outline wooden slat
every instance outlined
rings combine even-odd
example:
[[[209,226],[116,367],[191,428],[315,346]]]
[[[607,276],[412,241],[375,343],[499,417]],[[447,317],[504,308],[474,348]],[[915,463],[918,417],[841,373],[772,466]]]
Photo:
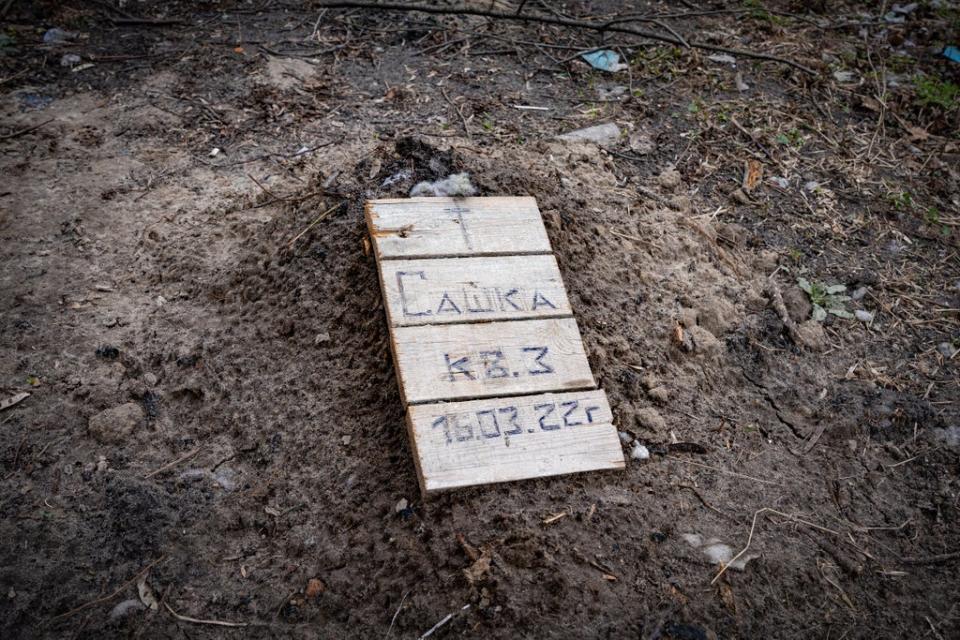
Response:
[[[568,316],[572,313],[556,261],[552,255],[446,259],[396,260],[380,261],[380,275],[389,320],[392,326],[489,321],[509,319]]]
[[[408,410],[407,421],[422,489],[427,492],[466,486],[515,480],[593,470],[624,468],[623,453],[605,394],[602,390],[410,406]]]
[[[400,381],[401,392],[406,403],[416,403],[590,388],[595,386],[576,322],[573,318],[530,320],[482,324],[432,325],[393,328],[392,332],[395,360]]]
[[[551,249],[544,225],[534,197],[486,197],[482,198],[415,198],[367,201],[366,210],[367,224],[378,259],[526,254],[549,253]]]

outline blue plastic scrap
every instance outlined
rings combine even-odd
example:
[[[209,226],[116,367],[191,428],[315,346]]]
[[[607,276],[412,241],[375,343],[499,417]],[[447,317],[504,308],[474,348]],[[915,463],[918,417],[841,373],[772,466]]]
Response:
[[[581,54],[583,59],[596,69],[609,72],[616,72],[627,68],[627,65],[620,62],[620,56],[616,52],[609,50],[599,50]]]
[[[960,63],[960,49],[956,46],[946,46],[943,52],[943,56],[956,63]]]

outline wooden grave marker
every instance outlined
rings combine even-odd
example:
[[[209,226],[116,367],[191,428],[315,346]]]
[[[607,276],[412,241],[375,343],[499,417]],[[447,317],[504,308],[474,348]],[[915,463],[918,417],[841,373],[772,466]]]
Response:
[[[622,449],[605,394],[596,388],[579,331],[534,198],[491,198],[416,198],[367,201],[366,218],[377,260],[392,349],[420,484],[424,493],[458,487],[602,469],[623,469]]]

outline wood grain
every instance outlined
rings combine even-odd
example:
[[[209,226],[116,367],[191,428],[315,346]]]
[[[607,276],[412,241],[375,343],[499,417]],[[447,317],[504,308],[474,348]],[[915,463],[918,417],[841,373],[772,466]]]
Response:
[[[414,446],[418,474],[423,492],[593,470],[625,468],[624,457],[605,393],[600,390],[409,406],[406,423]]]
[[[401,391],[405,402],[409,404],[443,400],[451,400],[591,388],[595,386],[576,322],[573,318],[528,320],[482,324],[431,325],[392,328],[391,332]]]
[[[549,253],[551,248],[536,201],[531,197],[485,197],[481,198],[413,198],[368,201],[366,207],[367,224],[378,259],[528,254]]]
[[[544,317],[570,316],[572,312],[555,258],[551,255],[442,259],[400,260],[380,261],[380,275],[389,322],[393,326],[471,322]]]

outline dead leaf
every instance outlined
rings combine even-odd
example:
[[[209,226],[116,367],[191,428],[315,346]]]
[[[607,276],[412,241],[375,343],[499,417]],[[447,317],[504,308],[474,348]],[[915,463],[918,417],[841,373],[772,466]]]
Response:
[[[321,580],[317,578],[311,578],[308,582],[305,592],[305,597],[308,599],[313,599],[315,598],[325,591],[325,586]]]
[[[20,392],[10,397],[0,401],[0,411],[7,409],[17,404],[31,395],[30,393],[26,392]]]
[[[924,129],[920,127],[916,126],[911,126],[906,128],[910,136],[910,142],[925,141],[930,138],[930,134]]]
[[[867,109],[878,113],[882,110],[883,106],[876,98],[869,96],[863,95],[865,96],[860,96],[861,101],[861,105]]]
[[[752,191],[761,183],[763,174],[763,167],[761,163],[754,159],[749,159],[745,163],[742,187],[744,191],[748,193]]]
[[[737,614],[735,598],[731,586],[725,582],[720,582],[718,585],[718,595],[723,603],[731,613],[735,615]]]
[[[140,579],[137,584],[139,598],[144,605],[154,611],[158,610],[159,606],[159,603],[152,589],[147,583],[147,578],[149,574],[147,574]]]
[[[671,335],[671,339],[673,343],[677,346],[682,346],[684,342],[684,331],[682,326],[678,323],[676,323],[672,331]]]

